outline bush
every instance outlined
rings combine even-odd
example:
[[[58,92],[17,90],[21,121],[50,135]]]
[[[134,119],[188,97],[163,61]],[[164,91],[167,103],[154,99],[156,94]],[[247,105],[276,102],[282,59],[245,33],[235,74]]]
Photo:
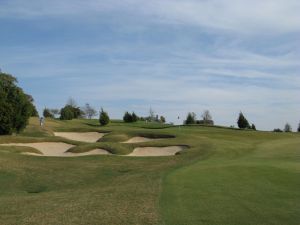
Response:
[[[103,108],[101,108],[99,120],[100,124],[103,126],[107,125],[110,121],[110,119],[107,113],[107,112],[104,111]]]
[[[248,128],[250,128],[249,122],[248,121],[244,116],[242,112],[240,112],[239,117],[237,123],[239,128],[243,129]]]
[[[274,132],[283,132],[281,129],[277,128],[272,131]]]
[[[33,113],[33,105],[28,96],[23,91],[23,90],[16,85],[17,79],[11,75],[0,72],[0,134],[10,134],[14,132],[19,132],[25,128],[28,123],[29,118]]]
[[[209,125],[213,126],[214,125],[214,121],[212,120],[197,120],[196,123],[198,124],[205,125]]]
[[[256,130],[256,128],[255,124],[252,124],[251,127],[251,129]]]
[[[61,109],[60,114],[60,119],[63,120],[72,120],[74,117],[73,107],[68,105],[65,106],[65,107]]]

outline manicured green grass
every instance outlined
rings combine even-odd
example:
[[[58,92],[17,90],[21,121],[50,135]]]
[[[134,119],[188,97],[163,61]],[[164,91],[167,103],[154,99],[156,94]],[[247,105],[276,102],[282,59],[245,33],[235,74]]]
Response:
[[[140,122],[128,125],[117,120],[105,127],[98,126],[97,120],[75,120],[69,121],[47,120],[44,128],[38,127],[38,118],[33,118],[25,131],[17,136],[0,136],[0,143],[22,142],[63,141],[77,146],[69,151],[78,152],[88,151],[96,147],[107,149],[114,154],[122,155],[130,153],[136,146],[152,146],[189,145],[188,149],[180,154],[172,157],[126,157],[114,155],[90,156],[69,158],[28,156],[20,154],[21,151],[35,151],[34,149],[17,147],[0,147],[0,225],[21,224],[161,224],[196,225],[200,224],[241,225],[255,224],[271,225],[280,224],[298,225],[300,221],[300,147],[300,134],[295,134],[246,131],[232,129],[198,126],[185,126],[181,127]],[[90,131],[107,132],[103,139],[93,144],[72,141],[52,136],[52,131]],[[120,143],[134,136],[163,137],[176,137],[144,143],[132,144]]]

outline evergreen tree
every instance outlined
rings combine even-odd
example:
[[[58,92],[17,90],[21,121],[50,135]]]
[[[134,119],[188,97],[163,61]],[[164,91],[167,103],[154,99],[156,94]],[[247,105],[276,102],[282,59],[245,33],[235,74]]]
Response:
[[[251,129],[256,130],[256,128],[255,124],[252,124],[251,127]]]
[[[196,114],[193,112],[189,112],[185,121],[185,124],[195,124],[196,122]]]
[[[300,123],[299,123],[297,131],[300,132]]]
[[[245,117],[244,116],[242,112],[240,112],[239,117],[237,123],[239,128],[243,129],[248,128],[250,127],[249,123]]]
[[[132,115],[128,112],[125,112],[124,116],[123,117],[123,121],[128,123],[133,121]]]
[[[133,111],[132,116],[132,122],[137,122],[138,121],[138,117]]]
[[[100,124],[103,126],[107,125],[110,121],[110,119],[107,112],[104,111],[103,108],[101,108],[99,120]]]

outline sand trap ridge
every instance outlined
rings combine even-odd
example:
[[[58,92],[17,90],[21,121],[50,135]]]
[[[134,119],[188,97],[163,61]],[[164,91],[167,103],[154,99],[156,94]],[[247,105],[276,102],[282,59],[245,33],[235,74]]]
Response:
[[[161,138],[152,138],[138,137],[134,137],[124,142],[121,143],[136,143],[147,142],[157,140],[161,140]]]
[[[107,151],[102,149],[95,149],[87,152],[79,153],[66,152],[66,151],[71,148],[75,146],[73,145],[72,145],[60,142],[43,142],[39,143],[20,143],[0,144],[3,146],[20,146],[31,147],[36,149],[40,151],[42,154],[30,153],[31,152],[22,153],[25,154],[39,156],[48,156],[67,157],[81,156],[90,155],[95,155],[112,154]]]
[[[181,151],[185,149],[185,147],[181,146],[169,146],[167,147],[138,147],[134,149],[132,153],[131,153],[126,156],[168,156],[175,155],[176,153]]]
[[[54,132],[54,135],[57,136],[72,140],[83,142],[87,142],[92,143],[96,142],[105,135],[105,133],[91,132]]]

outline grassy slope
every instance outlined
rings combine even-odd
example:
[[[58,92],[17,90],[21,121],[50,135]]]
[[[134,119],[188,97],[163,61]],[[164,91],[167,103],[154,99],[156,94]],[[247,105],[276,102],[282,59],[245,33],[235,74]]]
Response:
[[[212,154],[207,159],[198,161],[191,165],[174,170],[167,175],[164,180],[160,207],[167,224],[202,224],[213,225],[217,224],[244,225],[250,224],[279,225],[285,224],[294,225],[300,224],[300,166],[299,162],[300,156],[300,135],[253,132],[231,131],[220,130],[219,132],[203,131],[202,136],[208,137]]]
[[[79,145],[71,151],[86,151],[96,146],[105,148],[116,154],[126,154],[136,146],[161,146],[181,144],[190,145],[190,149],[176,157],[133,158],[118,156],[92,156],[73,158],[39,157],[26,156],[15,153],[25,149],[9,147],[0,147],[0,224],[8,225],[13,224],[231,224],[299,224],[299,186],[299,134],[277,134],[261,132],[249,132],[218,128],[200,127],[161,127],[157,125],[141,123],[133,124],[113,123],[104,128],[98,126],[97,121],[77,120],[65,122],[59,121],[46,121],[46,127],[42,129],[38,127],[38,119],[32,119],[30,124],[22,135],[10,137],[0,137],[0,142],[63,141]],[[54,130],[59,131],[93,131],[110,132],[98,144],[85,144],[50,136]],[[138,134],[153,134],[176,135],[176,138],[147,143],[133,144],[124,144],[118,143]]]

